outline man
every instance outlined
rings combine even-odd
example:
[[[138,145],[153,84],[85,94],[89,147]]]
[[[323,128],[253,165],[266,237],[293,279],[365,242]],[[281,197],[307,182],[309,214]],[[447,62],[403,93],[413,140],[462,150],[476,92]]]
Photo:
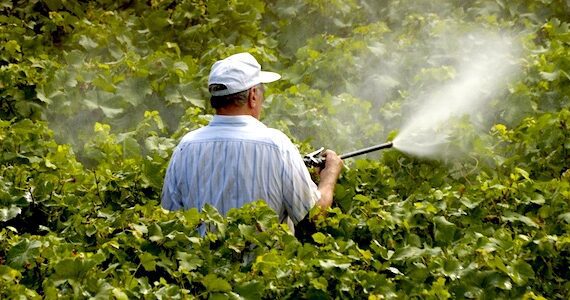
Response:
[[[261,67],[252,55],[245,53],[239,53],[217,62],[212,66],[208,81],[212,107],[216,110],[216,114],[208,126],[190,132],[183,137],[173,154],[166,173],[162,194],[162,207],[169,210],[186,209],[195,207],[201,210],[207,202],[217,208],[220,213],[224,215],[232,208],[240,207],[247,203],[262,199],[278,214],[280,222],[288,223],[290,228],[294,230],[293,226],[303,219],[315,204],[325,209],[332,205],[334,187],[342,168],[342,161],[337,154],[330,150],[323,152],[326,160],[323,170],[319,170],[320,181],[318,186],[313,182],[298,150],[286,135],[275,129],[268,128],[259,121],[264,99],[264,84],[278,80],[281,76],[277,73],[261,71]]]

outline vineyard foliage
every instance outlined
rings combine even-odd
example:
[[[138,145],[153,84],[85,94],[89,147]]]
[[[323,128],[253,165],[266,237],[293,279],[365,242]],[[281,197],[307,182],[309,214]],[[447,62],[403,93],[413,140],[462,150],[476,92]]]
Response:
[[[285,298],[570,299],[570,2],[566,0],[479,0],[473,1],[383,0],[240,0],[128,0],[46,0],[14,1],[0,0],[0,299],[136,298],[155,299],[189,298],[234,299]],[[443,159],[421,159],[393,149],[362,159],[348,161],[335,192],[335,203],[326,216],[299,227],[294,237],[261,200],[221,216],[212,208],[168,213],[159,207],[163,175],[174,146],[183,134],[208,123],[212,113],[205,84],[213,61],[244,50],[253,54],[265,68],[282,73],[284,79],[268,86],[263,122],[288,134],[304,152],[322,145],[343,152],[393,139],[411,109],[418,106],[422,92],[433,90],[455,77],[457,63],[471,59],[461,38],[481,30],[514,36],[521,49],[511,62],[518,66],[519,75],[491,97],[492,124],[485,127],[459,116],[455,129],[461,138],[449,141],[464,154]],[[218,229],[202,237],[195,230],[203,221]]]

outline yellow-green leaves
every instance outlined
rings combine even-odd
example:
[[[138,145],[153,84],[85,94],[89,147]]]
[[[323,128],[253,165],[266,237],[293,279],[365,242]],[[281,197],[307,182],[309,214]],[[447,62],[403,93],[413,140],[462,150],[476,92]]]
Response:
[[[226,292],[231,291],[231,287],[229,283],[223,279],[220,278],[213,274],[208,274],[207,277],[206,275],[202,281],[208,292]]]
[[[44,1],[0,1],[0,298],[90,298],[307,299],[492,298],[517,299],[570,298],[567,273],[570,242],[570,111],[569,1],[391,1],[321,0],[102,1],[48,0]],[[472,120],[460,117],[437,130],[456,126],[457,137],[449,145],[462,153],[460,157],[447,156],[438,161],[418,159],[394,149],[348,161],[335,191],[334,207],[311,223],[297,224],[295,237],[263,201],[222,215],[211,207],[169,213],[159,207],[164,171],[176,142],[188,131],[207,125],[213,112],[208,106],[207,75],[213,61],[244,50],[253,54],[265,69],[281,73],[284,79],[268,85],[263,122],[287,133],[303,150],[323,146],[342,153],[396,138],[408,114],[420,107],[422,96],[461,76],[456,66],[473,59],[460,38],[481,28],[502,33],[513,32],[524,46],[521,56],[507,60],[521,66],[519,77],[501,94],[493,94],[488,108],[493,123],[485,123],[485,111],[476,111]],[[211,229],[204,237],[197,233],[201,225]]]

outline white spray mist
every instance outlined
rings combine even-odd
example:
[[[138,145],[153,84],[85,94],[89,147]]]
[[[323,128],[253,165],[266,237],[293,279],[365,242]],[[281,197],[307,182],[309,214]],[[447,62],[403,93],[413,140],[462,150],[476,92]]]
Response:
[[[462,42],[464,49],[469,50],[462,53],[471,53],[468,57],[464,57],[462,61],[456,68],[456,77],[443,87],[428,94],[417,108],[406,120],[394,142],[394,147],[406,153],[417,156],[437,159],[450,155],[445,150],[449,144],[449,140],[454,129],[450,121],[454,118],[459,118],[465,116],[473,117],[477,115],[478,119],[485,119],[485,112],[490,101],[496,93],[507,88],[508,83],[517,73],[516,64],[513,63],[513,57],[516,57],[520,48],[513,45],[513,39],[495,34],[479,32],[468,35]],[[452,137],[456,139],[462,137]]]

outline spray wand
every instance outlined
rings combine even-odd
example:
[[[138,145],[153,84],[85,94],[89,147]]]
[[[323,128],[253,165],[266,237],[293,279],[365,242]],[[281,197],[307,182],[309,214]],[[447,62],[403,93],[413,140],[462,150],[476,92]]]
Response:
[[[343,159],[349,158],[380,150],[393,147],[393,142],[388,142],[386,143],[380,144],[365,148],[339,155],[342,160]],[[320,156],[325,148],[321,146],[321,148],[304,156],[303,160],[307,167],[324,167],[325,161],[324,157]]]

